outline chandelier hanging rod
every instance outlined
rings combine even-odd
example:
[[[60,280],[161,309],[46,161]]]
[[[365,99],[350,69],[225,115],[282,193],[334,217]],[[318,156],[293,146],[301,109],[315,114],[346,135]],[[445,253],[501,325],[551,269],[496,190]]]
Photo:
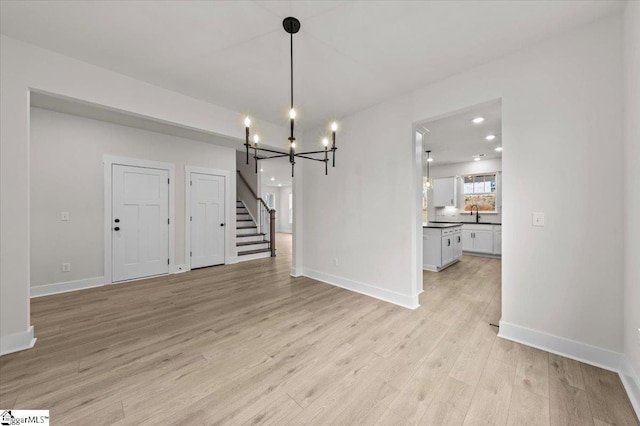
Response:
[[[254,135],[252,145],[250,137],[250,127],[251,121],[249,117],[244,120],[245,128],[245,136],[246,164],[249,164],[249,150],[253,149],[253,156],[255,164],[255,171],[257,174],[258,168],[258,161],[276,158],[288,157],[292,168],[292,177],[294,177],[295,158],[300,158],[322,162],[325,164],[325,176],[328,172],[329,152],[331,152],[332,158],[332,166],[335,167],[336,140],[337,122],[331,123],[331,147],[327,138],[322,139],[324,150],[300,152],[295,151],[296,146],[294,133],[296,113],[294,106],[293,77],[293,34],[296,34],[300,29],[301,25],[299,20],[293,17],[286,17],[283,22],[283,26],[286,32],[290,34],[290,104],[291,108],[289,114],[290,122],[289,151],[285,152],[275,149],[269,148],[265,148],[258,146],[260,140],[258,135]],[[276,154],[271,156],[261,156],[257,154],[260,152],[266,152]],[[315,158],[310,156],[324,153],[324,158]]]

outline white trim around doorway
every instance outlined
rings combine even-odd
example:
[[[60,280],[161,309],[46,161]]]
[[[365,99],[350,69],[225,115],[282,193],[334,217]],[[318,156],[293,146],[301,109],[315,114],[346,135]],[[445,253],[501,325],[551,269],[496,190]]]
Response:
[[[112,252],[111,229],[112,225],[111,221],[112,201],[112,165],[119,165],[167,170],[169,177],[169,218],[170,222],[169,233],[169,274],[175,270],[175,165],[171,163],[160,162],[133,158],[113,156],[105,154],[103,157],[104,171],[104,277],[104,281],[107,285],[113,283],[112,276]]]

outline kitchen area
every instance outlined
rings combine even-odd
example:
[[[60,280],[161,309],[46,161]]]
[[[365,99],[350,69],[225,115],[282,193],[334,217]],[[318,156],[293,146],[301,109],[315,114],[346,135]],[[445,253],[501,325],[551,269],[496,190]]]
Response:
[[[437,272],[456,264],[465,255],[500,258],[502,253],[502,186],[501,103],[497,101],[446,117],[423,123],[415,130],[421,133],[425,143],[422,216],[423,228],[423,270]]]

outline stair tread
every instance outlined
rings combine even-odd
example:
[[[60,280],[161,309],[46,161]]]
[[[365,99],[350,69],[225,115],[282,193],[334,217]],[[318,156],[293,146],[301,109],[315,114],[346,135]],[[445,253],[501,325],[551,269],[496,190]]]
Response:
[[[261,253],[269,252],[272,250],[267,248],[265,249],[259,249],[243,251],[239,251],[238,254],[239,255],[245,255]]]
[[[254,245],[265,244],[269,242],[265,240],[261,241],[254,241],[242,242],[238,242],[237,241],[236,246],[243,246]]]
[[[237,222],[253,222],[253,220],[251,219],[237,219]]]
[[[238,227],[235,229],[253,229],[258,227],[255,225],[251,226],[246,226]]]

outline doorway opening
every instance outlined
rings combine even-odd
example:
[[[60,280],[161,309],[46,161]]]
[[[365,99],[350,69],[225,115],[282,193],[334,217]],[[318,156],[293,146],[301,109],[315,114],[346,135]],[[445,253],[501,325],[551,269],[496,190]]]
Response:
[[[417,173],[418,200],[416,204],[420,210],[416,215],[420,222],[416,262],[422,266],[422,286],[421,305],[428,307],[430,303],[449,303],[462,309],[470,295],[487,294],[491,295],[487,317],[491,324],[497,325],[500,318],[502,235],[502,152],[503,148],[502,131],[502,110],[501,99],[488,102],[420,121],[414,124],[416,155],[416,163],[421,173]]]

